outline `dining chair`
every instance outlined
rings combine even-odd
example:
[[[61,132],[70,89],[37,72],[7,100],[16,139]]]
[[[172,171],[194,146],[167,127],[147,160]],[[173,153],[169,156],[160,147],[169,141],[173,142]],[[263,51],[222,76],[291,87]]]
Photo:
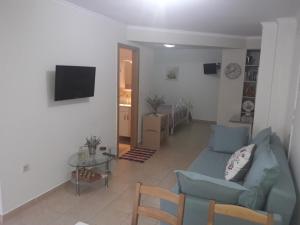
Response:
[[[215,214],[238,218],[244,220],[256,223],[256,224],[269,225],[273,225],[273,218],[272,214],[262,214],[248,208],[243,207],[235,205],[223,204],[219,204],[214,201],[210,201],[209,205],[208,220],[208,225],[214,225],[214,220]]]
[[[182,193],[178,195],[165,189],[159,187],[142,185],[142,183],[136,183],[136,189],[134,203],[132,221],[132,225],[138,225],[138,220],[140,215],[156,219],[164,222],[171,225],[182,225],[183,220],[184,210],[185,197]],[[148,207],[141,204],[141,195],[145,195],[165,200],[173,203],[177,205],[177,214],[176,216],[169,213],[153,207]]]

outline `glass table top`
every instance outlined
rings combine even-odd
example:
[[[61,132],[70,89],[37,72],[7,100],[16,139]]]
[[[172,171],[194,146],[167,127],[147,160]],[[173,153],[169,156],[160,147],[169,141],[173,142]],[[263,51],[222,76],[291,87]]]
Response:
[[[78,152],[74,154],[69,158],[68,163],[70,166],[75,167],[91,167],[98,166],[102,164],[104,164],[112,160],[113,158],[113,157],[109,155],[105,155],[106,152],[103,152],[97,151],[95,155],[91,155],[87,152],[83,154],[82,152]]]

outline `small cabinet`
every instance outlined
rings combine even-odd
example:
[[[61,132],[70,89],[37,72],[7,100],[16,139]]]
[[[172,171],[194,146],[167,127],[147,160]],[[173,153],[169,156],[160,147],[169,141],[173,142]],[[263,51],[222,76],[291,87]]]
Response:
[[[143,126],[142,141],[142,145],[147,148],[154,149],[159,149],[162,142],[167,139],[167,138],[169,134],[169,130],[168,115],[162,114],[158,114],[156,115],[152,114],[148,114],[143,116]]]
[[[123,106],[119,106],[120,110],[119,111],[119,136],[128,137],[130,137],[131,129],[130,130],[131,120],[131,107]]]

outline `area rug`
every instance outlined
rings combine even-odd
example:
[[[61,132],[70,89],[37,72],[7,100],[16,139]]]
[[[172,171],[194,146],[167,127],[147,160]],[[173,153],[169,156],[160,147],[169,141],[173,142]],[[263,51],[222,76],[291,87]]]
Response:
[[[145,148],[137,147],[133,149],[132,149],[120,157],[120,159],[124,159],[126,160],[133,161],[141,163],[143,163],[151,157],[156,151],[156,150],[149,149]]]

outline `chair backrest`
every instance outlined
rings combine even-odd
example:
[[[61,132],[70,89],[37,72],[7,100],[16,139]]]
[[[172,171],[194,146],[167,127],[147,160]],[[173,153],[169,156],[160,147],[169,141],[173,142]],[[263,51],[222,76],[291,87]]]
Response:
[[[259,224],[268,225],[272,225],[273,223],[273,218],[272,214],[262,214],[255,211],[247,208],[234,205],[222,204],[216,204],[215,201],[210,201],[209,207],[208,220],[208,225],[212,225],[214,224],[214,220],[215,214],[217,214],[238,218],[244,220],[245,220]]]
[[[178,194],[173,193],[168,190],[158,187],[154,187],[150,186],[142,185],[142,183],[136,183],[136,191],[135,195],[133,212],[132,221],[132,225],[137,225],[138,221],[139,215],[141,215],[153,218],[171,225],[182,225],[183,220],[184,208],[185,196],[182,194],[176,195]],[[177,205],[177,217],[171,214],[156,208],[143,206],[141,204],[141,196],[142,194],[157,198],[166,200],[173,203]]]

